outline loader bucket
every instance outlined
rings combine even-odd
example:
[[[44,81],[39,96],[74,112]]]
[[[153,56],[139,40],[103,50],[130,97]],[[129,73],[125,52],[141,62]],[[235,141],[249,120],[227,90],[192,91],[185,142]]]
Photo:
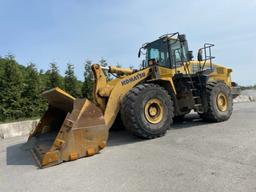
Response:
[[[75,160],[82,157],[94,155],[95,154],[105,147],[108,136],[108,131],[106,128],[105,123],[101,109],[100,109],[87,99],[75,99],[70,95],[58,88],[55,88],[43,93],[43,95],[48,101],[49,107],[34,130],[30,134],[27,144],[29,145],[33,155],[40,167],[46,167],[58,164],[65,161]]]

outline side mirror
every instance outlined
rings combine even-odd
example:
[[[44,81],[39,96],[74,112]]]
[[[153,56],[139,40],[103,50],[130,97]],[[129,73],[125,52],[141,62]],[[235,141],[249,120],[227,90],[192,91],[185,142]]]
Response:
[[[203,53],[202,49],[199,49],[198,51],[197,60],[199,61],[203,61],[203,58],[202,51]]]
[[[193,53],[193,51],[188,51],[188,60],[190,61],[194,58]]]
[[[141,52],[141,47],[138,52],[138,58],[140,58]]]

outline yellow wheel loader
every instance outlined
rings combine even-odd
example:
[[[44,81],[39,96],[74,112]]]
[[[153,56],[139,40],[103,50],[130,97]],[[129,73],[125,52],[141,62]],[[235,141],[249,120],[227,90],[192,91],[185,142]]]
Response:
[[[177,33],[163,35],[153,42],[144,44],[139,50],[138,56],[146,55],[139,70],[135,70],[115,67],[102,67],[97,64],[92,65],[92,69],[94,76],[93,102],[86,99],[77,99],[58,88],[52,89],[43,93],[43,97],[47,99],[49,104],[49,108],[43,116],[37,126],[31,133],[28,140],[32,152],[40,167],[46,167],[58,164],[67,161],[89,156],[96,154],[107,145],[109,129],[112,127],[118,116],[120,115],[123,126],[136,136],[146,139],[152,139],[158,137],[163,136],[171,126],[174,118],[179,118],[193,110],[197,112],[203,120],[218,122],[227,120],[231,116],[232,110],[232,98],[239,94],[239,89],[236,83],[232,82],[230,76],[232,69],[211,63],[213,58],[211,51],[212,44],[205,44],[204,47],[199,49],[197,60],[193,60],[192,51],[189,51],[187,41],[185,35]],[[105,75],[104,70],[116,76],[117,77],[108,81]]]

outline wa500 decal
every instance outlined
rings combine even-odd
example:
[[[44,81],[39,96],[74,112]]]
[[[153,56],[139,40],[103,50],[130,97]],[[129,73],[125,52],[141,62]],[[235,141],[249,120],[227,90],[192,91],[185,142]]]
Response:
[[[141,72],[143,73],[139,73],[136,75],[127,79],[121,81],[122,86],[126,85],[132,82],[140,79],[146,76],[145,72]]]

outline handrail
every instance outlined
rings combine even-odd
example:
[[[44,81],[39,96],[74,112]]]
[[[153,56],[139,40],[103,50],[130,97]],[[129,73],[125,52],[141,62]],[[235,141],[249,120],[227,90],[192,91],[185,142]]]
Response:
[[[210,60],[210,64],[211,70],[213,69],[212,64],[212,60],[216,57],[212,56],[211,49],[214,45],[215,44],[208,43],[204,43],[204,47],[199,49],[199,51],[202,50],[204,51],[204,62],[202,67],[200,61],[199,62],[200,71],[202,71],[204,68],[207,60]],[[207,51],[207,49],[209,54],[208,56]]]

